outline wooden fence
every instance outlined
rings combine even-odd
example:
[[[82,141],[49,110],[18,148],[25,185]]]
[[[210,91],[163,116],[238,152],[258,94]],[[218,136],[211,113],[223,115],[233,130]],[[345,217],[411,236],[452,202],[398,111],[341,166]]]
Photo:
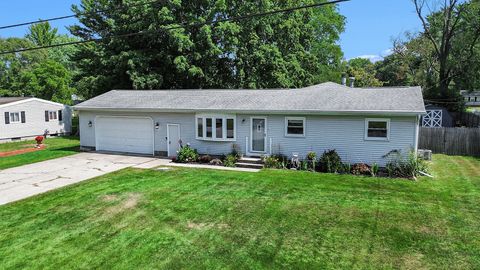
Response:
[[[433,153],[441,153],[449,155],[457,155],[480,156],[480,128],[430,128],[420,127],[419,145],[419,149],[427,149],[432,150]]]

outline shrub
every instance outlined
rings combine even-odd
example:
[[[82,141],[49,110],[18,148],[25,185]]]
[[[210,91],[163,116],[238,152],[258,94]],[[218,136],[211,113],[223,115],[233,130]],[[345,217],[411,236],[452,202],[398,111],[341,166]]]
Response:
[[[201,155],[199,159],[200,163],[204,163],[207,164],[211,162],[212,161],[212,157],[209,155]]]
[[[353,165],[351,169],[351,173],[355,175],[371,175],[371,171],[369,166],[367,164],[363,163],[357,163]]]
[[[235,167],[236,163],[238,160],[237,156],[233,155],[234,154],[230,154],[226,156],[223,161],[223,165],[226,167]]]
[[[182,146],[178,152],[176,160],[176,162],[183,163],[195,162],[197,161],[199,156],[196,149],[191,148],[189,145],[185,145],[187,146]]]
[[[307,157],[306,155],[307,160],[313,161],[316,160],[316,159],[317,156],[315,152],[311,152],[307,153]]]
[[[377,163],[374,163],[371,167],[371,173],[373,177],[377,176],[379,171],[379,167]]]
[[[342,162],[340,157],[336,151],[337,150],[329,150],[324,152],[320,158],[319,162],[320,166],[320,170],[323,172],[332,173],[336,173],[342,170]]]
[[[350,163],[346,163],[342,164],[340,168],[339,173],[348,174],[352,173],[351,172],[351,167],[352,167]]]
[[[387,164],[386,169],[387,167],[387,172],[390,177],[413,178],[415,179],[421,172],[427,173],[429,169],[427,163],[422,159],[418,157],[414,151],[410,151],[409,155],[406,157],[402,156],[401,151],[392,151],[388,153],[385,157],[389,158],[390,160]]]
[[[270,156],[267,156],[263,157],[263,160],[265,168],[283,169],[287,168],[287,159],[285,156],[279,155],[274,155]]]

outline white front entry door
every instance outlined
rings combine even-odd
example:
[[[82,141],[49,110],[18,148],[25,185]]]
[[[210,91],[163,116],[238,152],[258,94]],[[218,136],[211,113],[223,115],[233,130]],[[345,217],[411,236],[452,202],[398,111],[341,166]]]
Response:
[[[118,152],[154,155],[154,127],[152,118],[142,117],[126,117],[104,116],[100,116],[95,119],[95,131],[96,151],[107,151]]]
[[[177,152],[180,148],[180,125],[176,124],[167,124],[167,143],[168,157],[175,157],[177,156]]]
[[[266,151],[266,123],[267,119],[266,118],[258,117],[252,117],[251,120],[251,152],[258,153],[265,153]]]

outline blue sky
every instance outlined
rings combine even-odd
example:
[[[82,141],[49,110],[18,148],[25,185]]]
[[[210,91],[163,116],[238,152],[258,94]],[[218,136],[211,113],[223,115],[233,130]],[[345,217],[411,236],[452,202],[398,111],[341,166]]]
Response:
[[[392,38],[397,37],[402,33],[406,31],[415,31],[420,29],[420,23],[415,14],[413,5],[410,0],[350,0],[352,1],[340,4],[340,13],[346,16],[347,21],[345,33],[341,37],[340,43],[345,54],[346,59],[362,56],[375,59],[383,55],[391,48]],[[48,18],[70,14],[70,5],[80,2],[77,0],[19,0],[15,1],[5,0],[0,2],[0,26],[35,20],[41,18]],[[26,31],[26,27],[0,30],[0,37],[23,36]],[[67,33],[65,26],[75,23],[75,19],[70,19],[51,23],[56,27],[58,27],[61,33]]]

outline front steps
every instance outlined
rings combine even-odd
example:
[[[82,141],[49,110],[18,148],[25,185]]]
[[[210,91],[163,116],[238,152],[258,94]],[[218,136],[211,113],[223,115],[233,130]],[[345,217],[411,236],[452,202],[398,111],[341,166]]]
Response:
[[[236,164],[236,167],[242,168],[257,169],[263,169],[264,167],[264,165],[262,159],[257,157],[242,157],[241,160],[240,158]]]

